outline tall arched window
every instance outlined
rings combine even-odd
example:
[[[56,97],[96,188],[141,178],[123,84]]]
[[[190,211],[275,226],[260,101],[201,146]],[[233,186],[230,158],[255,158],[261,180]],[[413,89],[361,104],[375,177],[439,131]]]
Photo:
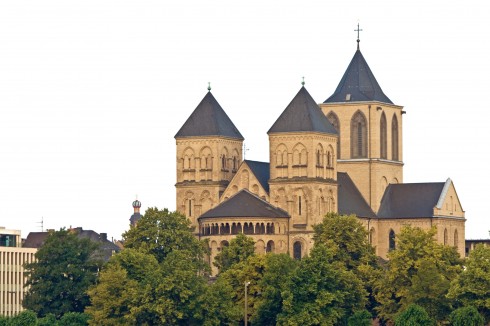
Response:
[[[300,241],[295,241],[293,245],[293,258],[297,260],[300,260],[302,257],[302,245]]]
[[[375,233],[375,231],[374,227],[372,227],[369,233],[369,242],[372,246],[374,242]]]
[[[398,123],[396,115],[394,115],[392,121],[392,128],[391,133],[392,131],[392,160],[397,161],[399,160],[399,136]]]
[[[266,248],[266,252],[274,252],[275,250],[275,246],[273,241],[271,240],[267,242]]]
[[[395,242],[395,232],[392,230],[390,230],[389,235],[389,250],[392,251],[390,250],[395,250],[396,247]]]
[[[446,227],[444,230],[444,245],[448,245],[448,233]]]
[[[383,112],[381,116],[380,125],[380,157],[383,159],[387,159],[387,125],[386,116],[384,112]]]
[[[458,248],[458,241],[459,241],[458,237],[458,233],[457,228],[454,232],[454,247],[457,248]]]
[[[351,158],[367,158],[367,124],[365,116],[362,112],[358,111],[353,117],[351,121]]]
[[[338,134],[337,143],[337,157],[340,158],[341,151],[340,150],[340,125],[339,120],[337,116],[334,112],[330,112],[327,116],[327,118],[334,127],[336,130]]]

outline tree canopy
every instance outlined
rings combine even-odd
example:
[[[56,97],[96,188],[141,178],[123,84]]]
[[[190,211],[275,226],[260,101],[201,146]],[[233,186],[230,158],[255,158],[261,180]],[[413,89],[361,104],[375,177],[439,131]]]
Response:
[[[190,221],[182,214],[178,212],[171,212],[167,209],[161,210],[157,208],[149,208],[138,222],[137,226],[131,228],[123,234],[124,248],[133,248],[146,253],[153,255],[159,263],[163,261],[172,252],[176,250],[183,251],[188,251],[192,256],[192,263],[202,264],[204,256],[206,252],[204,244],[196,239],[196,237],[192,234],[190,226]]]
[[[205,293],[205,279],[203,275],[208,269],[204,262],[205,244],[197,239],[192,233],[189,227],[189,222],[181,213],[149,208],[135,227],[124,233],[125,249],[113,257],[102,271],[98,283],[88,290],[92,305],[85,310],[92,318],[89,324],[98,325],[136,325],[153,324],[185,325],[200,324],[202,319],[203,294]]]
[[[220,273],[224,272],[228,269],[234,264],[244,261],[249,257],[255,255],[254,240],[250,237],[248,237],[240,232],[236,237],[231,240],[229,245],[222,248],[221,252],[216,255],[214,265],[219,268]]]
[[[464,262],[465,267],[464,271],[455,278],[451,284],[448,297],[455,299],[459,305],[476,307],[480,313],[484,316],[486,323],[490,322],[490,247],[486,247],[482,244],[478,244],[470,253],[468,259]]]
[[[71,312],[82,312],[89,303],[89,298],[86,292],[89,287],[95,283],[101,263],[96,257],[97,244],[88,239],[82,239],[68,230],[62,229],[50,233],[43,244],[35,254],[36,261],[26,265],[28,279],[26,285],[30,287],[23,301],[23,306],[35,312],[40,318],[50,313],[54,314],[58,319],[66,313]]]
[[[322,243],[316,243],[309,256],[302,260],[292,275],[289,288],[282,293],[283,307],[277,318],[278,325],[332,325],[346,319],[356,311],[365,308],[367,294],[360,280],[353,272],[333,263],[334,253]]]
[[[380,317],[392,321],[399,312],[406,309],[412,304],[416,304],[422,307],[437,320],[445,320],[452,310],[451,300],[446,297],[449,289],[450,281],[456,277],[462,270],[461,260],[455,248],[442,245],[436,242],[434,236],[436,232],[435,228],[425,231],[417,227],[405,226],[397,237],[397,248],[388,254],[389,260],[386,270],[375,283],[375,296],[380,305],[376,308]]]

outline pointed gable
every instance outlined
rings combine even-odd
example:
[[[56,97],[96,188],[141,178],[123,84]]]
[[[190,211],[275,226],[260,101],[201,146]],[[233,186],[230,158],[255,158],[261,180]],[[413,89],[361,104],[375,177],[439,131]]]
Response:
[[[377,101],[385,103],[393,104],[391,100],[384,94],[362,54],[358,48],[335,91],[324,103],[351,102],[373,101]]]
[[[464,217],[464,211],[463,209],[452,180],[448,178],[445,183],[436,206],[434,209],[434,215],[441,216],[447,216]]]
[[[239,139],[243,140],[243,137],[212,94],[209,91],[174,137],[176,138],[210,136],[221,136]]]
[[[220,201],[226,200],[242,189],[246,189],[258,196],[267,200],[268,200],[269,186],[268,182],[270,177],[270,167],[269,163],[248,160],[244,160],[241,164],[227,187],[223,192]],[[256,190],[254,190],[254,186],[258,186]]]
[[[250,218],[257,217],[263,218],[264,217],[289,217],[289,214],[285,211],[272,205],[256,196],[247,190],[243,189],[232,197],[200,216],[199,219],[203,218],[224,217],[246,217]]]
[[[269,130],[267,134],[274,133],[297,132],[318,132],[332,134],[337,134],[337,132],[330,122],[323,113],[311,96],[303,86],[280,116]]]
[[[434,217],[434,209],[438,203],[446,183],[440,182],[442,183],[420,183],[398,184],[390,184],[385,190],[378,213],[378,217],[383,218],[409,218]]]

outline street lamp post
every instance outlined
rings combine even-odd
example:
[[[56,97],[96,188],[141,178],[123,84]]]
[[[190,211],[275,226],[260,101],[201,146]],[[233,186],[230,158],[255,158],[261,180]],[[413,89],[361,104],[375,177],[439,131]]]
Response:
[[[250,284],[250,282],[246,281],[244,285],[245,285],[245,304],[244,321],[244,325],[247,326],[248,324],[248,307],[247,294],[248,290],[247,289]]]

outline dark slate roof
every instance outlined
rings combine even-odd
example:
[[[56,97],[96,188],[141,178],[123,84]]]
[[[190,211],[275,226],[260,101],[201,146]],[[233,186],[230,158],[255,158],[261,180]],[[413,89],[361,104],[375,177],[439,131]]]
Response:
[[[385,95],[375,78],[367,63],[359,49],[358,49],[355,54],[350,63],[334,93],[323,103],[340,102],[348,102],[345,95],[350,94],[350,102],[375,101],[393,104],[391,100]]]
[[[269,191],[269,186],[268,182],[270,178],[270,164],[267,162],[262,162],[247,160],[243,161],[249,166],[252,172],[258,180],[259,181],[261,185],[268,194]]]
[[[25,240],[23,244],[23,247],[28,248],[40,248],[49,234],[48,232],[30,232]]]
[[[337,134],[337,132],[333,126],[323,113],[306,89],[303,86],[280,116],[269,130],[268,133],[297,132],[319,132],[331,134]]]
[[[289,214],[285,211],[272,205],[253,194],[244,188],[236,194],[212,209],[203,214],[199,218],[230,217],[282,217],[280,218],[289,217]]]
[[[431,217],[433,216],[433,210],[436,206],[443,190],[445,183],[422,183],[400,184],[390,184],[386,189],[381,202],[380,208],[378,212],[378,217],[383,218],[408,218]]]
[[[212,94],[209,91],[174,137],[176,138],[187,137],[212,136],[223,136],[240,139],[244,139],[243,137]]]
[[[338,189],[338,209],[339,213],[343,215],[347,215],[354,214],[359,217],[375,217],[376,215],[372,210],[359,191],[348,174],[343,172],[337,173]]]
[[[71,231],[75,232],[78,238],[87,238],[99,245],[98,251],[99,255],[104,261],[108,261],[114,252],[118,252],[122,249],[112,242],[107,239],[107,233],[101,233],[99,234],[92,230],[84,230],[80,227],[76,228],[70,229]],[[24,242],[23,247],[28,248],[40,248],[44,243],[50,232],[30,232]]]

